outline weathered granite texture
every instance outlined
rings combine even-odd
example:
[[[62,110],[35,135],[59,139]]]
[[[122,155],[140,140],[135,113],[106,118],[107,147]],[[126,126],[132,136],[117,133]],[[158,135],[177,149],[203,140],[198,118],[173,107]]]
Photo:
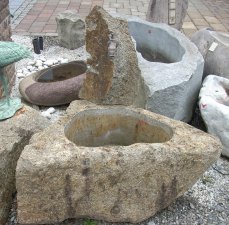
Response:
[[[33,104],[47,106],[53,106],[65,104],[69,103],[74,100],[79,99],[79,91],[82,86],[84,81],[86,77],[85,73],[87,68],[86,63],[82,61],[73,61],[68,63],[55,66],[45,69],[41,70],[30,75],[25,78],[20,82],[19,87],[20,92],[24,99]]]
[[[158,24],[152,23],[136,18],[129,18],[128,21],[129,30],[131,35],[135,40],[138,59],[138,63],[144,82],[146,101],[145,108],[149,110],[169,117],[175,119],[187,122],[191,120],[193,109],[196,103],[202,80],[204,61],[202,56],[194,44],[190,40],[177,30],[165,24]]]
[[[229,68],[229,34],[221,32],[217,32],[210,29],[212,28],[205,28],[198,31],[193,35],[191,39],[196,45],[203,56],[205,61],[204,68],[204,77],[205,77],[210,74],[214,74],[218,76],[224,77],[228,79],[229,77],[229,72],[228,74]]]
[[[6,223],[11,205],[12,201],[12,194],[16,191],[15,186],[15,173],[17,161],[24,147],[24,146],[28,144],[30,139],[33,134],[40,131],[48,126],[49,122],[36,111],[29,107],[25,107],[17,112],[15,116],[9,119],[4,121],[0,121],[0,224],[3,225]]]
[[[141,109],[123,106],[100,106],[84,101],[73,101],[67,111],[67,115],[41,133],[36,134],[30,144],[26,146],[17,164],[16,185],[17,189],[18,219],[20,224],[37,224],[56,223],[69,218],[75,218],[86,217],[114,222],[129,222],[134,223],[142,221],[150,217],[158,211],[166,207],[191,187],[210,165],[217,160],[221,151],[221,144],[217,139],[210,135],[181,122]]]
[[[158,23],[165,23],[179,30],[182,28],[183,22],[185,17],[187,13],[188,4],[188,0],[150,0],[147,15],[147,19],[149,22]]]
[[[208,132],[218,137],[223,145],[222,155],[229,157],[229,79],[228,79],[214,75],[210,75],[205,78],[199,96],[200,100],[199,101],[199,106],[201,113],[201,115],[207,127]]]
[[[70,50],[79,48],[85,44],[85,23],[83,19],[81,18],[77,12],[69,10],[66,10],[66,11],[59,13],[56,18],[57,25],[58,39],[59,37],[60,46],[62,46]]]
[[[92,56],[88,60],[89,70],[87,74],[87,77],[81,90],[80,91],[80,98],[101,104],[108,104],[115,105],[119,104],[124,105],[132,105],[144,107],[144,98],[143,83],[140,72],[134,47],[128,30],[127,21],[116,19],[111,16],[104,10],[96,5],[86,19],[86,50]]]

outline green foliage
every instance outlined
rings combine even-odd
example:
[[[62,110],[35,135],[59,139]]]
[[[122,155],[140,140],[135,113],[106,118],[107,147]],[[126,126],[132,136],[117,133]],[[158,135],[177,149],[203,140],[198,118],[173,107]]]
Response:
[[[90,219],[86,219],[83,221],[83,225],[97,225],[98,224],[97,221]]]

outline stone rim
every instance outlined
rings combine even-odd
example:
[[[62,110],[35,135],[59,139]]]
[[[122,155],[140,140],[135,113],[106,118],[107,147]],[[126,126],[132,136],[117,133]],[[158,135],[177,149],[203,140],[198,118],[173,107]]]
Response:
[[[90,109],[114,108],[118,106],[105,107],[99,106],[83,101],[74,101],[67,111],[67,115],[63,117],[60,121],[52,125],[43,132],[36,135],[30,145],[26,146],[17,164],[18,217],[20,223],[26,224],[35,223],[42,223],[59,222],[69,218],[77,218],[88,217],[96,219],[100,219],[112,222],[130,222],[135,223],[140,222],[150,217],[160,210],[166,207],[195,183],[198,178],[219,156],[221,144],[211,136],[188,125],[145,110],[132,108],[131,110],[155,119],[170,126],[174,132],[173,138],[169,142],[152,144],[138,143],[128,146],[113,146],[109,148],[105,146],[98,148],[77,146],[67,139],[64,134],[65,124],[74,116],[78,113]],[[117,189],[126,190],[128,182],[129,188],[133,187],[140,190],[151,190],[147,195],[147,202],[138,201],[139,197],[130,195],[127,199],[130,199],[123,204],[116,199]],[[99,187],[99,182],[113,182],[107,178],[113,177],[116,170],[123,174],[123,178],[115,189],[115,193],[107,192],[111,189],[97,192]],[[166,173],[162,176],[158,176],[157,172],[151,174],[150,179],[157,179],[148,186],[144,179],[144,189],[139,179],[147,172],[149,168],[142,166],[141,162],[147,163],[153,172],[161,169]],[[71,186],[71,193],[59,191],[64,187],[62,183],[64,180],[68,183],[73,181],[76,186]],[[47,162],[56,171],[54,176],[50,177],[45,175],[49,174],[49,167],[47,167]],[[174,171],[173,177],[169,176],[166,168],[164,168],[164,163],[173,166],[168,169]],[[39,207],[35,209],[37,205],[33,203],[39,200],[48,201],[43,207]],[[42,180],[35,179],[37,171],[42,178]],[[25,201],[24,194],[28,195],[30,200],[29,203]],[[53,188],[49,194],[50,185],[56,182]],[[28,203],[33,205],[33,207],[26,208]],[[62,165],[65,161],[65,165],[58,169],[58,165]],[[155,185],[160,182],[159,190]],[[50,194],[57,200],[50,199]],[[104,198],[109,202],[104,204]],[[179,165],[175,165],[174,162],[179,162]],[[186,175],[192,171],[191,176]],[[42,160],[36,161],[41,156]],[[109,165],[115,165],[111,169]],[[23,186],[27,185],[27,191]],[[54,200],[55,208],[52,206]],[[166,159],[162,156],[166,154]],[[152,159],[157,160],[152,163]],[[45,189],[48,193],[43,193]],[[134,147],[136,151],[132,151]],[[105,177],[101,176],[105,173]],[[159,196],[155,199],[155,195]]]

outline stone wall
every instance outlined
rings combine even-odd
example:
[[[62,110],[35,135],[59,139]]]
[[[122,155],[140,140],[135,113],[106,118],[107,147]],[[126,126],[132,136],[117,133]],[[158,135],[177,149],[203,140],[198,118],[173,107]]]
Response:
[[[11,40],[10,36],[11,38],[10,18],[9,5],[9,0],[0,0],[0,41],[9,41]],[[10,88],[11,89],[15,81],[15,69],[14,65],[9,65],[11,66],[6,67],[6,71],[5,73],[7,77],[10,84],[9,86]],[[3,88],[1,82],[0,84],[0,98],[2,97],[3,93]]]

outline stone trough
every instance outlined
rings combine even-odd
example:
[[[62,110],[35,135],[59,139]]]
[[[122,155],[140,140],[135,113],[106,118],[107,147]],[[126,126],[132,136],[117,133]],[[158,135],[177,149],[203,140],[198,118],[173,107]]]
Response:
[[[151,112],[126,106],[100,106],[84,101],[73,101],[67,111],[67,115],[44,131],[35,135],[29,145],[26,146],[17,164],[16,175],[18,222],[22,224],[36,224],[57,223],[69,218],[82,218],[86,217],[114,222],[128,222],[137,223],[150,217],[160,210],[166,207],[191,187],[204,172],[219,156],[221,148],[220,142],[213,137],[188,125]]]
[[[138,64],[141,71],[141,75],[144,79],[146,99],[146,104],[145,108],[151,111],[167,116],[171,118],[188,122],[191,118],[194,106],[196,102],[202,79],[204,62],[203,58],[194,44],[186,37],[181,33],[165,24],[155,24],[147,22],[137,18],[131,18],[127,20],[130,33],[136,43],[136,47],[138,59]]]
[[[74,100],[79,99],[78,94],[83,82],[86,77],[85,73],[87,69],[86,63],[82,61],[73,61],[68,63],[67,63],[51,67],[51,68],[44,69],[34,73],[25,78],[20,82],[19,87],[20,92],[24,99],[33,104],[47,106],[53,106],[65,104],[69,103]]]

